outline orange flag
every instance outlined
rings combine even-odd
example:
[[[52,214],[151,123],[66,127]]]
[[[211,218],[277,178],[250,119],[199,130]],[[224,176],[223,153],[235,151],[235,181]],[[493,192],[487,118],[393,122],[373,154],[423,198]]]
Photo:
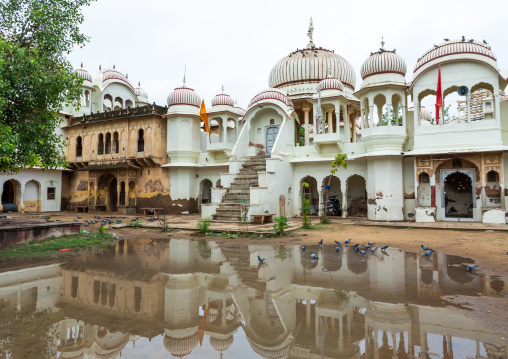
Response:
[[[205,128],[204,127],[205,132],[209,132],[210,131],[209,127],[209,123],[206,111],[204,100],[202,100],[202,102],[200,110],[200,116],[203,122],[204,122]]]

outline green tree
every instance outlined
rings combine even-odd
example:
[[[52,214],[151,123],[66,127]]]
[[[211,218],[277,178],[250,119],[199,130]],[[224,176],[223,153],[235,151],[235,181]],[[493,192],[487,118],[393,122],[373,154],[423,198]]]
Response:
[[[77,106],[81,93],[82,80],[65,57],[77,46],[82,47],[89,39],[80,32],[79,26],[84,19],[80,9],[84,6],[88,6],[93,0],[0,0],[0,84],[0,171],[18,171],[20,167],[32,167],[37,166],[48,169],[67,165],[63,151],[65,144],[64,139],[55,131],[60,127],[61,119],[58,115],[65,105],[73,104]]]
[[[333,162],[332,163],[330,171],[331,175],[333,175],[337,172],[339,167],[342,167],[343,169],[347,169],[347,160],[348,162],[347,154],[344,154],[338,153],[335,157]],[[327,203],[329,195],[329,190],[325,189],[324,194],[324,200],[323,198],[324,208],[323,215],[321,221],[321,223],[325,223],[325,224],[329,222],[327,216]],[[327,186],[330,187],[331,185],[332,176],[329,176]]]

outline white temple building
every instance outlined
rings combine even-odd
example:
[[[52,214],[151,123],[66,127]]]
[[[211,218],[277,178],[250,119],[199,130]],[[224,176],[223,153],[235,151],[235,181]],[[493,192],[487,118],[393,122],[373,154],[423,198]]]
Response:
[[[447,40],[424,51],[413,68],[412,82],[406,82],[407,66],[403,58],[383,44],[361,64],[361,83],[357,83],[354,67],[337,52],[314,43],[312,21],[307,45],[289,53],[276,63],[268,76],[268,87],[254,95],[244,110],[240,108],[224,90],[207,103],[207,115],[210,122],[210,135],[203,131],[204,124],[200,116],[201,97],[185,82],[169,94],[166,107],[149,105],[147,91],[136,88],[117,69],[104,69],[94,78],[83,68],[77,70],[84,80],[81,110],[66,109],[70,118],[62,130],[67,140],[67,156],[73,173],[62,178],[63,210],[86,205],[91,209],[142,213],[141,207],[162,207],[170,214],[200,212],[202,216],[224,221],[237,221],[240,216],[252,221],[253,215],[268,213],[290,217],[302,215],[302,198],[310,199],[310,214],[322,214],[326,206],[326,195],[336,193],[342,208],[342,216],[359,216],[375,221],[469,221],[497,224],[506,224],[505,160],[508,147],[508,99],[503,91],[508,83],[508,72],[498,69],[497,59],[489,44],[471,39]],[[439,67],[444,101],[438,125],[428,104],[431,97],[436,95]],[[331,163],[338,153],[347,154],[348,166],[331,175]],[[447,108],[457,105],[457,116],[447,116]],[[469,93],[456,101],[459,87]],[[155,204],[156,194],[162,195],[163,201]]]

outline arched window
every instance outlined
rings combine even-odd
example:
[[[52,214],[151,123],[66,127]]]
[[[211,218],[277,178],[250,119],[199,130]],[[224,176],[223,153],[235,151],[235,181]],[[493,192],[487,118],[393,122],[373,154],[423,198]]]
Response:
[[[108,94],[104,96],[103,107],[103,111],[111,111],[112,109],[113,103],[113,99],[111,95]]]
[[[76,157],[81,157],[82,155],[82,137],[80,136],[78,136],[76,142]]]
[[[119,97],[116,97],[114,103],[114,110],[119,110],[123,108],[123,99]]]
[[[138,134],[138,152],[144,152],[144,143],[145,145],[144,137],[144,133],[143,129],[139,129]]]
[[[128,108],[133,108],[133,104],[131,100],[126,100],[125,103],[125,107]]]
[[[113,139],[113,152],[111,152],[116,154],[119,153],[119,137],[118,132],[114,132]]]
[[[106,135],[106,139],[105,152],[106,154],[110,154],[111,152],[111,134],[108,132]]]
[[[104,136],[101,132],[98,137],[98,155],[103,155],[104,153]]]

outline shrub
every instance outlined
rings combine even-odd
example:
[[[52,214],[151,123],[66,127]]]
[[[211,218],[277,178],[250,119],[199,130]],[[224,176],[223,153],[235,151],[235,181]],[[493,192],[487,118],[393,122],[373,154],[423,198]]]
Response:
[[[284,216],[279,216],[281,217],[275,217],[274,220],[275,222],[273,226],[276,230],[278,235],[281,236],[285,235],[285,230],[289,228],[291,228],[292,227],[288,225],[289,218],[288,218]]]
[[[205,218],[201,218],[198,220],[197,227],[199,233],[202,234],[207,234],[210,230],[210,226],[211,218],[209,217]]]

